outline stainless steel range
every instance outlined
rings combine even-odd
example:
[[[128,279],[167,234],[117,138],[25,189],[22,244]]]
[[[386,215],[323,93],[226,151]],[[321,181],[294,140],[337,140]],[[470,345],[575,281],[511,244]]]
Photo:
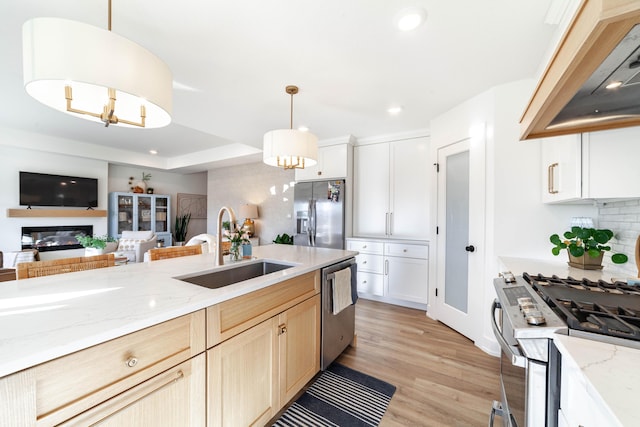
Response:
[[[581,337],[640,349],[640,287],[628,285],[624,282],[591,281],[587,279],[561,278],[556,276],[548,277],[540,275],[534,276],[524,273],[523,278],[543,299],[550,308],[562,319],[567,323],[569,335]]]
[[[562,278],[555,276],[532,275],[525,273],[521,276],[514,277],[511,273],[503,273],[500,278],[494,280],[497,298],[492,307],[492,324],[496,338],[501,346],[501,370],[502,402],[494,402],[490,418],[492,426],[495,413],[502,416],[504,426],[534,427],[558,425],[561,358],[553,342],[554,335],[560,333],[632,347],[640,348],[640,288],[620,282],[591,281],[587,279]]]

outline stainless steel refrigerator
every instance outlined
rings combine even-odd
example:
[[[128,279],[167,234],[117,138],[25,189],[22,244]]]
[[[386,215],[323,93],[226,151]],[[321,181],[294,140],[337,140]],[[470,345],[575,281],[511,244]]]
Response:
[[[332,180],[328,181],[302,182],[294,184],[294,215],[296,223],[296,233],[294,237],[294,244],[297,245],[344,249],[345,235],[345,214],[344,199],[346,194],[344,180]]]

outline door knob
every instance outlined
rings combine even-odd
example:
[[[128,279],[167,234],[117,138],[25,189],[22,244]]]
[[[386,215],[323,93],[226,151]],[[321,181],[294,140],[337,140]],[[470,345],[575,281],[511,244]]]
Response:
[[[465,249],[468,252],[473,252],[475,251],[475,247],[472,245],[468,245],[470,246],[466,246]]]

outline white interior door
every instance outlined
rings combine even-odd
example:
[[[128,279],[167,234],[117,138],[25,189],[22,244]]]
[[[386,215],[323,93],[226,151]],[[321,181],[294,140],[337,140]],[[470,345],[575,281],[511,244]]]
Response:
[[[438,159],[439,171],[438,175],[437,262],[437,277],[435,306],[437,318],[444,323],[471,339],[475,339],[475,325],[481,322],[476,313],[477,297],[474,291],[483,284],[477,281],[473,282],[470,277],[482,277],[474,274],[473,262],[478,255],[476,243],[472,241],[472,228],[476,223],[470,219],[474,198],[471,194],[475,191],[471,179],[472,161],[471,140],[467,139],[438,149]]]

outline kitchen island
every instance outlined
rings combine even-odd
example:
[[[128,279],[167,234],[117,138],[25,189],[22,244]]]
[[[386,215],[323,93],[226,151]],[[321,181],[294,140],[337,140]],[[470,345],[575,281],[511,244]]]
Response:
[[[276,306],[267,314],[273,318],[260,317],[249,327],[238,327],[237,335],[245,340],[263,325],[282,321],[282,315],[294,319],[301,312],[306,325],[315,321],[304,313],[319,313],[318,283],[319,269],[355,256],[357,252],[283,245],[269,245],[254,248],[254,259],[292,265],[292,267],[217,289],[210,289],[182,281],[177,278],[236,267],[254,261],[241,261],[216,267],[214,254],[208,254],[16,281],[3,285],[0,291],[0,394],[4,392],[20,400],[24,394],[13,390],[14,385],[24,383],[24,378],[12,384],[10,374],[35,372],[43,366],[54,366],[59,361],[69,360],[85,352],[103,348],[130,340],[144,346],[151,340],[141,334],[153,333],[158,340],[175,335],[169,342],[181,342],[173,353],[169,352],[167,358],[189,359],[190,366],[178,368],[175,378],[189,378],[192,370],[204,371],[205,349],[204,324],[217,326],[213,314],[224,320],[230,303],[241,300],[247,302],[252,295],[259,295],[268,302],[272,288],[287,309],[279,315]],[[224,345],[235,340],[226,336],[224,344],[210,343],[207,335],[207,372],[216,366],[224,366],[225,360],[234,360],[237,348]],[[205,374],[188,380],[185,390],[193,390],[205,383]],[[133,368],[142,363],[133,354],[124,356],[121,364]],[[267,339],[259,342],[278,347],[270,327],[261,331]],[[304,287],[289,303],[285,296]],[[203,413],[198,402],[196,410],[188,409],[193,413]],[[200,424],[206,417],[198,415],[197,420],[193,425]],[[206,387],[214,387],[216,383],[209,378]],[[19,400],[18,404],[29,406],[29,402]],[[267,360],[264,353],[254,358]],[[67,410],[57,406],[54,412]],[[226,354],[235,355],[229,359],[224,358]],[[285,403],[275,399],[278,406]],[[277,362],[277,353],[272,359]]]

